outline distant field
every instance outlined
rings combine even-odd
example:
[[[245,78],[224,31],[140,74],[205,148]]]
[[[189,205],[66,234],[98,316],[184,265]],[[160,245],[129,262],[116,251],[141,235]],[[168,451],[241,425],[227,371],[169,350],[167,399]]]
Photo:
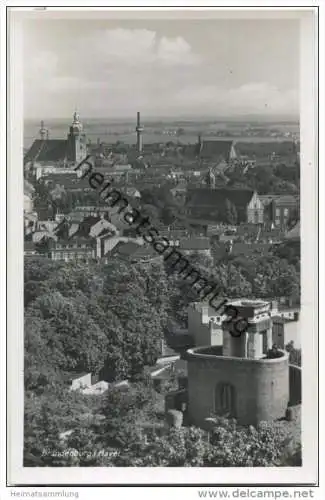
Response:
[[[136,144],[136,134],[131,125],[111,124],[106,124],[93,122],[84,124],[87,137],[94,143],[99,139],[104,142],[113,143],[119,140],[129,144]],[[187,129],[195,128],[196,131],[191,130],[187,131],[179,137],[162,133],[152,133],[144,131],[143,136],[144,143],[150,143],[157,142],[162,143],[170,141],[176,142],[178,140],[184,144],[197,142],[198,132],[195,132],[200,129],[199,124],[190,124]],[[213,130],[209,126],[205,126],[202,130],[202,136],[209,139],[224,140],[232,140],[240,142],[263,142],[287,140],[289,139],[277,139],[273,137],[221,137],[213,134]],[[24,128],[24,147],[27,148],[32,144],[33,140],[39,137],[38,133],[40,125],[36,122],[26,122]],[[50,138],[57,139],[66,137],[69,131],[69,122],[47,123],[50,133]],[[280,125],[272,124],[272,128],[276,128],[279,130],[283,130],[297,133],[298,128],[295,124],[290,125]],[[270,127],[265,125],[265,131]]]

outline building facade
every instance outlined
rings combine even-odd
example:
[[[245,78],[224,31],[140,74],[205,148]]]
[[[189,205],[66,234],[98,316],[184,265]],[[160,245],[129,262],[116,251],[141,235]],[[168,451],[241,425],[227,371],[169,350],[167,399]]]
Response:
[[[301,349],[301,337],[299,316],[297,312],[294,319],[284,318],[286,317],[275,316],[272,318],[273,322],[273,343],[277,345],[279,349],[284,349],[289,343],[293,342],[294,348]]]
[[[264,211],[265,221],[272,223],[275,227],[280,228],[287,228],[289,223],[293,221],[296,222],[299,220],[299,200],[295,196],[289,195],[270,195],[262,197],[262,201],[264,205]]]
[[[257,193],[255,191],[247,207],[247,221],[248,223],[257,224],[263,224],[264,220],[264,206]]]
[[[67,262],[70,261],[80,260],[78,261],[96,259],[96,240],[88,238],[74,238],[71,240],[60,240],[51,242],[50,257],[53,260],[62,260]]]

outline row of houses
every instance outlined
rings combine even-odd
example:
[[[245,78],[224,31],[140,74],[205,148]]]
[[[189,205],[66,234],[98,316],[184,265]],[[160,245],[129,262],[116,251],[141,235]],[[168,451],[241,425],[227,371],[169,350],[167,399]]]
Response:
[[[54,260],[78,260],[101,259],[107,260],[117,256],[131,262],[146,262],[160,259],[160,255],[141,238],[124,236],[122,231],[106,218],[104,214],[93,213],[78,220],[64,217],[62,221],[34,221],[34,227],[29,231],[25,233],[25,255],[34,255],[41,250]],[[177,248],[185,255],[196,253],[211,258],[211,251],[210,238],[190,235],[186,230],[172,230],[164,229],[160,236],[168,239],[171,247]]]
[[[198,219],[216,222],[224,219],[225,215],[225,210],[229,202],[235,209],[235,213],[236,223],[240,223],[263,224],[267,222],[271,223],[279,227],[287,225],[289,221],[298,220],[299,208],[299,199],[292,195],[273,195],[261,196],[255,191],[249,189],[227,188],[195,188],[187,190],[185,205],[188,216],[192,219]]]

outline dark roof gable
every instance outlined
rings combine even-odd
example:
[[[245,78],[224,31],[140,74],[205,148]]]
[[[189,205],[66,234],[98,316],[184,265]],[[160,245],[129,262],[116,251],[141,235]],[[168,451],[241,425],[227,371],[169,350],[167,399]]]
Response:
[[[36,139],[30,148],[27,152],[24,159],[25,165],[27,162],[34,161],[42,162],[49,161],[58,161],[63,160],[67,157],[68,153],[68,141],[64,139],[50,139],[44,140],[40,139]]]
[[[189,207],[201,206],[208,207],[217,207],[225,204],[227,199],[231,202],[238,208],[246,208],[249,202],[250,202],[255,191],[248,189],[239,189],[223,188],[217,189],[197,188],[188,190],[186,204]]]
[[[274,153],[280,156],[288,156],[295,155],[299,149],[299,146],[295,142],[291,140],[292,141],[280,141],[258,142],[236,142],[236,151],[239,155],[246,156],[256,157],[256,158],[269,156]]]
[[[202,143],[200,153],[200,157],[204,159],[205,158],[223,158],[227,163],[230,159],[231,149],[233,145],[233,141],[211,140],[203,140]]]

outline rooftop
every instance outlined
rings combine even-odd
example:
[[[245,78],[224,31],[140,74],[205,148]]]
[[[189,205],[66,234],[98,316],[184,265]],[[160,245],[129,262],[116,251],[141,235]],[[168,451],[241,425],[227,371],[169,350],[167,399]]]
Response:
[[[187,193],[186,205],[190,207],[200,206],[205,207],[217,207],[224,206],[227,199],[231,202],[238,208],[240,207],[245,208],[251,200],[254,193],[254,191],[250,189],[222,188],[211,189],[209,188],[195,188],[193,189],[189,189]]]
[[[258,301],[247,299],[244,300],[232,302],[240,305],[241,305],[245,307],[261,307],[265,305],[268,305],[268,302],[264,301]]]
[[[271,364],[279,362],[279,360],[283,361],[288,358],[288,353],[282,350],[278,349],[273,353],[269,353],[262,358],[259,359],[229,356],[223,356],[223,346],[205,346],[188,349],[184,356],[187,361],[197,359],[203,359],[212,360],[218,358],[218,362],[225,360],[222,362],[227,362],[235,360],[241,363],[250,363],[259,364],[263,363]]]
[[[56,161],[63,160],[67,157],[68,151],[68,141],[65,139],[47,139],[49,140],[36,139],[25,155],[24,162],[25,164],[30,161],[36,161],[40,162],[47,161]]]

